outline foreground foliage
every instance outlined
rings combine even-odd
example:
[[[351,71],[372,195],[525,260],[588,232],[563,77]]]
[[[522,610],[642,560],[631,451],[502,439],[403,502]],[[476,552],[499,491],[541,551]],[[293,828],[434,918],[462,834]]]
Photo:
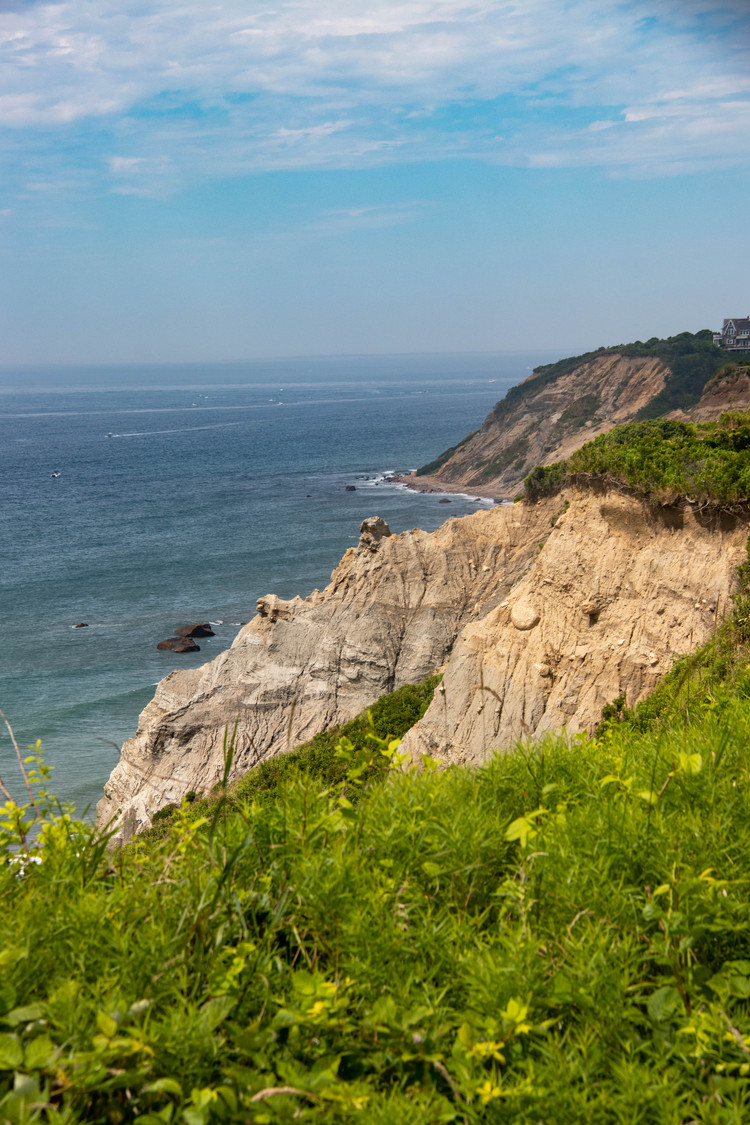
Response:
[[[750,702],[727,695],[722,709],[704,711],[699,722],[642,731],[615,725],[596,742],[554,740],[497,757],[482,769],[393,769],[397,746],[371,734],[341,743],[345,782],[321,788],[320,779],[304,772],[281,780],[272,799],[257,793],[196,820],[187,804],[164,836],[109,855],[88,826],[60,813],[44,796],[27,812],[6,806],[0,913],[0,1119],[14,1122],[271,1123],[290,1121],[425,1125],[441,1122],[741,1122],[750,1101],[750,917],[747,906],[750,871]],[[28,824],[36,816],[42,839],[31,845]]]

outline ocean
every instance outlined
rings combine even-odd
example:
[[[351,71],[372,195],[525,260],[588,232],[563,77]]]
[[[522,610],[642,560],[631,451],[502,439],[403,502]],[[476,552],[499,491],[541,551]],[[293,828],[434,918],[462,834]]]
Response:
[[[449,507],[438,495],[415,493],[387,481],[388,472],[410,470],[428,461],[478,427],[495,402],[537,364],[556,357],[544,352],[487,355],[342,357],[227,363],[95,368],[0,369],[0,613],[4,631],[0,660],[0,707],[12,723],[22,749],[41,739],[54,770],[52,791],[88,816],[157,682],[175,667],[197,667],[230,645],[241,624],[254,616],[256,598],[271,591],[286,599],[325,586],[345,549],[357,543],[362,518],[381,514],[395,532],[417,526],[431,531],[446,519],[477,509],[474,498],[453,496]],[[156,644],[182,624],[212,621],[217,636],[199,640],[200,653],[180,655],[157,651]],[[0,777],[16,793],[18,768],[5,728],[0,731]]]

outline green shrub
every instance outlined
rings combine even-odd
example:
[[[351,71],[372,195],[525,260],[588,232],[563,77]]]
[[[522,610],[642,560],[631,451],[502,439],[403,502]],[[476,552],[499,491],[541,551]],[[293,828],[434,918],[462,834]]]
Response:
[[[555,492],[567,481],[593,479],[626,486],[639,495],[669,501],[685,498],[719,507],[727,507],[750,497],[750,415],[735,411],[722,416],[720,422],[695,424],[663,419],[632,423],[614,428],[582,446],[567,459],[552,466],[535,468],[525,481],[526,497],[532,501]]]
[[[454,446],[449,448],[432,461],[416,470],[416,476],[430,475],[436,473],[449,459],[475,436],[476,431],[473,431]]]

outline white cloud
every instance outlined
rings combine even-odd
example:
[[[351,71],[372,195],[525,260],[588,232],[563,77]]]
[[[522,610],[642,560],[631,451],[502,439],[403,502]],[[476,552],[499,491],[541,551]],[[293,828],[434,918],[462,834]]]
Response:
[[[21,165],[31,150],[41,163],[62,139],[72,138],[80,168],[89,134],[110,136],[109,174],[119,189],[136,174],[159,192],[198,177],[286,167],[353,167],[391,160],[466,156],[547,165],[598,163],[616,168],[650,161],[658,144],[660,167],[727,158],[726,144],[734,137],[735,160],[746,160],[747,107],[750,103],[750,41],[747,8],[737,0],[662,0],[655,19],[654,5],[646,0],[282,0],[271,5],[245,0],[181,0],[64,0],[60,3],[7,5],[0,13],[0,127],[5,126],[6,152]],[[6,138],[20,128],[33,135],[19,146]]]

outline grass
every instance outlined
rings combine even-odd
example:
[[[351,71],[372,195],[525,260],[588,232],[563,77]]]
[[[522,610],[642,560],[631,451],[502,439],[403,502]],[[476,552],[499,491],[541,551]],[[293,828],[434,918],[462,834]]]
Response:
[[[333,727],[290,751],[264,761],[225,788],[219,784],[207,795],[189,794],[187,800],[190,810],[189,816],[195,820],[213,811],[219,801],[225,814],[238,807],[241,802],[265,795],[272,800],[277,789],[290,780],[305,776],[320,785],[329,786],[345,784],[349,762],[338,751],[343,740],[362,747],[373,736],[386,742],[402,737],[426,712],[442,676],[434,675],[415,685],[405,685],[393,692],[384,694],[370,707],[350,722]],[[149,841],[161,838],[171,830],[171,823],[180,809],[170,804],[155,814],[153,828],[146,834]]]
[[[717,507],[729,507],[750,497],[750,414],[731,410],[722,415],[718,422],[688,423],[662,419],[632,423],[616,427],[576,450],[568,459],[546,467],[538,466],[527,477],[524,484],[526,498],[533,501],[544,495],[552,494],[571,481],[598,480],[611,485],[624,485],[638,495],[673,503],[682,498]]]
[[[347,777],[327,787],[310,771],[288,771],[272,792],[237,795],[234,807],[196,818],[186,805],[164,835],[110,855],[91,831],[41,800],[35,814],[43,822],[38,864],[28,862],[9,809],[1,875],[0,1119],[15,1122],[185,1122],[361,1122],[373,1125],[431,1125],[438,1122],[740,1123],[750,1109],[750,917],[746,908],[750,869],[750,701],[727,690],[724,708],[642,730],[616,723],[596,740],[553,739],[497,756],[480,769],[436,766],[409,772],[393,768],[393,746],[375,736],[341,745]]]

